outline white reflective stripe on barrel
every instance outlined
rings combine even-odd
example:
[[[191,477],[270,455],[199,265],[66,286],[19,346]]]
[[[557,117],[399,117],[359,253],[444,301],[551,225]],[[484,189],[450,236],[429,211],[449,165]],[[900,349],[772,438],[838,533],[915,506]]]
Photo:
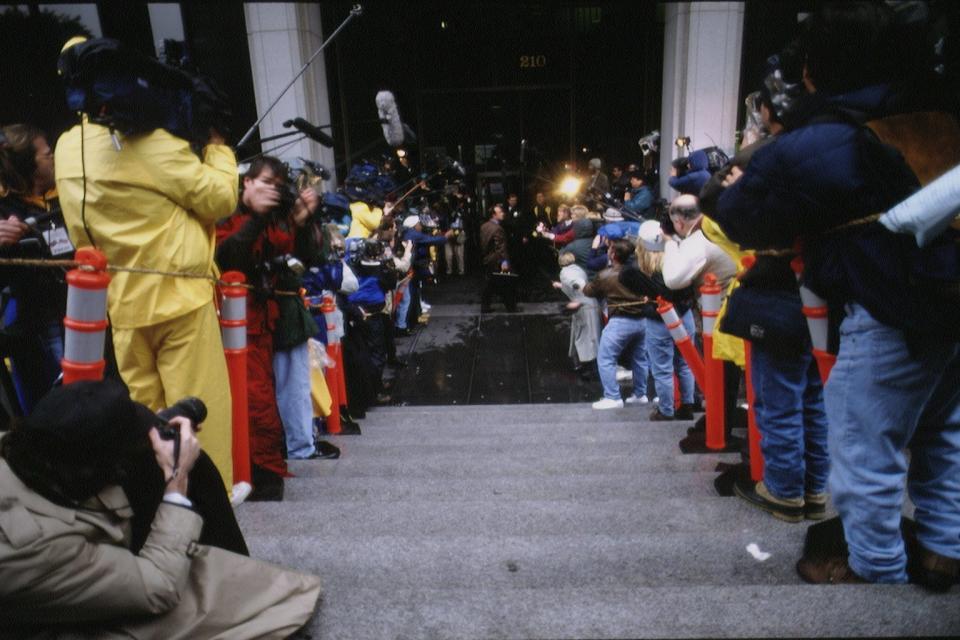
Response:
[[[105,331],[91,332],[81,332],[67,328],[65,332],[64,351],[64,358],[75,363],[82,364],[99,362],[103,359],[105,336]]]
[[[247,346],[246,335],[246,327],[240,326],[238,327],[222,327],[222,338],[224,349],[235,350],[242,349]]]
[[[828,344],[828,325],[829,323],[827,318],[811,318],[807,317],[807,323],[808,329],[810,333],[811,341],[813,348],[822,351],[826,351]]]
[[[811,290],[804,286],[800,286],[799,288],[801,299],[803,306],[813,308],[826,306],[826,301],[811,291]]]
[[[703,315],[702,318],[703,334],[708,335],[712,335],[715,325],[716,321],[716,317],[712,316]]]
[[[682,323],[677,325],[669,328],[669,332],[675,343],[678,343],[684,339],[688,337],[686,330]]]
[[[681,321],[676,311],[675,307],[670,307],[669,309],[660,313],[661,317],[667,326],[671,326]]]
[[[228,296],[224,298],[221,310],[221,317],[225,320],[241,320],[246,318],[246,297],[230,297]]]
[[[106,315],[107,289],[93,290],[70,286],[68,290],[66,317],[83,322],[94,322],[104,320]]]
[[[703,293],[701,296],[701,305],[703,313],[712,312],[719,312],[722,304],[722,293],[712,294]]]

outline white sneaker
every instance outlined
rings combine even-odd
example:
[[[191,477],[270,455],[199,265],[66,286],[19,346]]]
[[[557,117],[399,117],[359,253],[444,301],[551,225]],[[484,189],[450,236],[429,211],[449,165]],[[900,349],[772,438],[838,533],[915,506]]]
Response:
[[[429,304],[424,301],[421,300],[421,309],[423,313],[429,312],[432,307],[433,306]]]
[[[245,501],[252,491],[252,487],[249,483],[241,481],[233,485],[230,495],[230,499],[232,507],[237,507]]]
[[[633,375],[631,371],[625,368],[617,366],[616,375],[616,382],[623,382],[632,380]]]
[[[638,396],[630,396],[625,400],[626,404],[646,404],[650,401],[646,395]]]
[[[607,398],[604,398],[600,400],[592,403],[592,409],[599,410],[614,409],[623,408],[624,404],[623,400],[619,399],[616,400]]]

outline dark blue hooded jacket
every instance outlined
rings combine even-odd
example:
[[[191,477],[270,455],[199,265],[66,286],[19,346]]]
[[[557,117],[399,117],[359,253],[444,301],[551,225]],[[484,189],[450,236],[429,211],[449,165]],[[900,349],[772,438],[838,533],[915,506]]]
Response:
[[[682,176],[674,176],[669,178],[669,186],[682,194],[690,194],[699,196],[701,190],[704,185],[710,179],[711,175],[708,170],[709,162],[707,155],[703,150],[698,150],[691,153],[689,157],[690,170]]]
[[[720,196],[714,217],[731,239],[747,248],[790,248],[799,238],[805,263],[804,282],[836,309],[849,302],[859,303],[882,323],[901,329],[913,339],[955,340],[960,338],[960,307],[933,293],[937,283],[957,282],[960,277],[956,232],[949,230],[934,244],[919,250],[912,235],[893,234],[877,223],[857,224],[839,230],[840,225],[882,212],[911,194],[920,185],[898,151],[879,142],[869,130],[839,112],[837,107],[864,115],[866,120],[884,116],[884,105],[892,101],[887,87],[873,87],[826,99],[815,94],[806,98],[804,120],[755,153],[741,178]]]

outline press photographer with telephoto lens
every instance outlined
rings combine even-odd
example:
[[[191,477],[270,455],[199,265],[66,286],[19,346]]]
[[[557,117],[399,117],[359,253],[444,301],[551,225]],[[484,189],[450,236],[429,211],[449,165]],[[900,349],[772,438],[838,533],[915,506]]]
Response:
[[[290,571],[249,558],[215,466],[201,450],[196,434],[204,405],[195,399],[183,400],[161,416],[132,401],[121,382],[109,380],[101,382],[82,381],[56,388],[38,402],[35,411],[0,439],[0,613],[5,632],[12,630],[20,637],[127,637],[169,639],[225,637],[286,638],[311,617],[320,592],[319,578]]]
[[[243,177],[239,207],[232,215],[218,223],[216,259],[221,269],[242,271],[255,289],[247,297],[248,369],[248,396],[254,489],[250,499],[282,499],[283,477],[287,475],[286,458],[309,458],[315,456],[309,388],[309,375],[306,340],[317,333],[318,328],[298,296],[274,293],[299,291],[304,264],[311,264],[316,252],[312,233],[307,224],[318,203],[316,192],[309,187],[290,197],[287,168],[278,158],[263,156],[254,160]],[[282,445],[286,434],[286,452]]]

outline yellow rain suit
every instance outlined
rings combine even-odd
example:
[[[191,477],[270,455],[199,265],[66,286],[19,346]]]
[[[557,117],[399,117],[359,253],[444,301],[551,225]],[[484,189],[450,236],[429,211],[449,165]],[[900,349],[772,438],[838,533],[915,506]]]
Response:
[[[76,247],[94,246],[105,254],[110,265],[214,276],[215,221],[236,209],[238,194],[238,174],[235,156],[229,146],[207,145],[200,160],[186,141],[160,129],[144,135],[119,138],[122,148],[116,151],[107,128],[85,122],[63,133],[56,146],[56,181],[69,234]],[[209,414],[198,439],[221,473],[228,488],[232,487],[231,404],[229,381],[214,302],[214,284],[206,279],[119,272],[113,274],[108,293],[108,307],[118,367],[133,399],[157,410],[191,394],[206,403]]]

